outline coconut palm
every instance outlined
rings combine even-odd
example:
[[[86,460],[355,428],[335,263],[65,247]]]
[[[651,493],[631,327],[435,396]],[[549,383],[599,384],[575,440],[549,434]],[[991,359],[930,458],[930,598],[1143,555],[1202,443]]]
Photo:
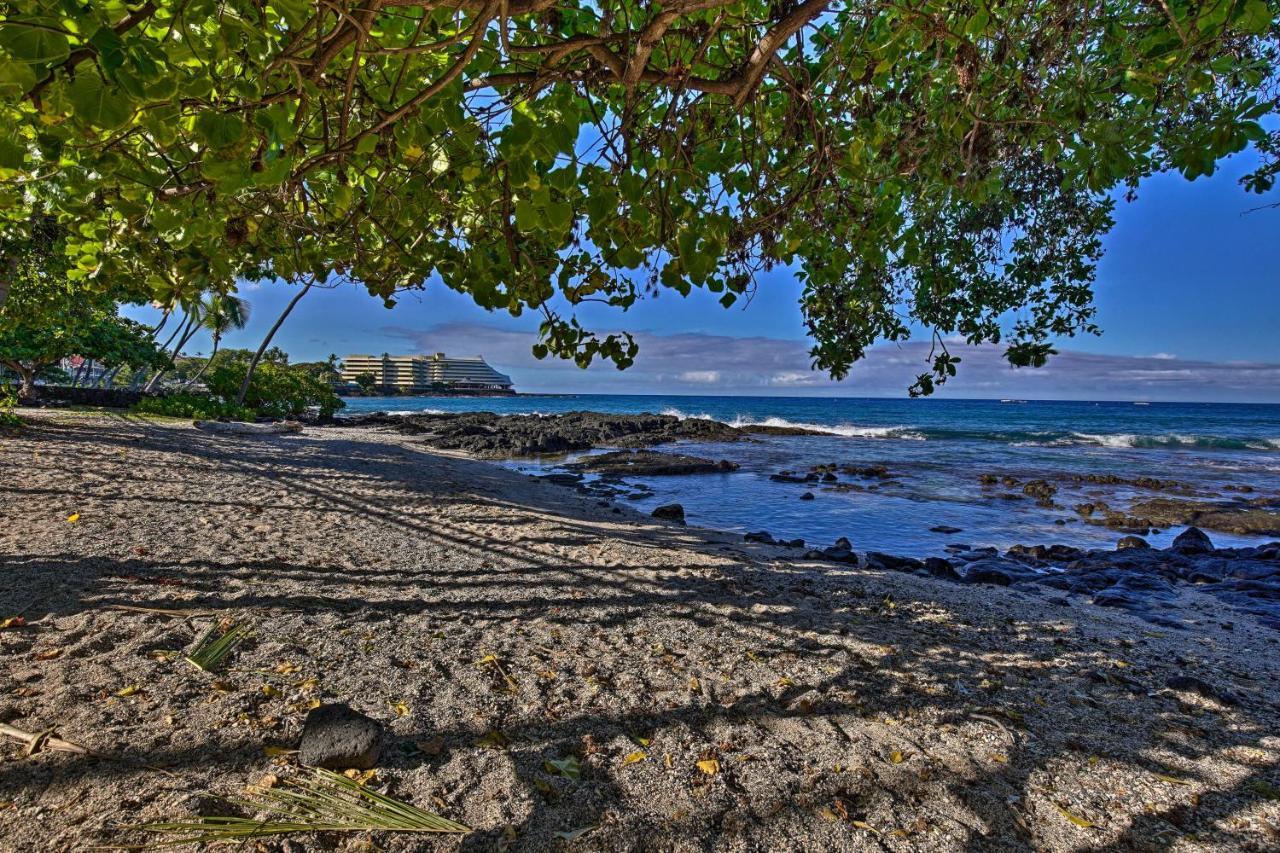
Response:
[[[212,334],[212,351],[210,357],[187,385],[193,385],[200,380],[212,363],[219,349],[221,339],[228,331],[244,329],[250,317],[251,309],[247,300],[231,294],[213,293],[202,302],[202,326]]]

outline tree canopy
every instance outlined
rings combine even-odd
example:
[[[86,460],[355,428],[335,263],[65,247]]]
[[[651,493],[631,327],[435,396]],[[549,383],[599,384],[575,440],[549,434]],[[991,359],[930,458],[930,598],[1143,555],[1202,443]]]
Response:
[[[46,217],[29,223],[24,239],[0,241],[0,257],[7,259],[10,286],[5,302],[0,305],[0,365],[14,371],[21,381],[21,396],[31,395],[35,378],[47,368],[70,356],[82,356],[108,368],[126,364],[140,368],[158,366],[163,360],[145,326],[117,315],[117,302],[125,293],[93,291],[66,277],[67,261],[62,245],[63,230]]]
[[[728,306],[750,293],[757,273],[780,264],[799,270],[814,366],[841,377],[873,342],[927,329],[941,346],[914,390],[926,392],[956,370],[942,337],[1006,343],[1013,364],[1042,364],[1054,338],[1092,329],[1094,266],[1111,219],[1111,191],[1164,169],[1195,178],[1252,142],[1278,150],[1258,121],[1275,110],[1278,0],[867,0],[672,0],[664,5],[618,0],[147,0],[13,0],[0,6],[0,205],[20,223],[25,211],[41,206],[73,224],[71,275],[97,282],[142,270],[156,298],[222,285],[248,270],[285,279],[350,276],[384,299],[436,277],[485,308],[545,314],[535,354],[631,363],[636,348],[628,335],[597,335],[579,325],[573,307],[591,299],[625,309],[648,292],[706,288]],[[1265,163],[1247,184],[1259,193],[1272,187],[1276,171]]]

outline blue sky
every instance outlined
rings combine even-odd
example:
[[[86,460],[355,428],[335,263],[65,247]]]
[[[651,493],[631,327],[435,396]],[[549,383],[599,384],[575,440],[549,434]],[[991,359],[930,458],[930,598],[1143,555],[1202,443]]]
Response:
[[[1280,401],[1280,209],[1249,210],[1280,199],[1280,191],[1265,197],[1246,194],[1237,182],[1254,161],[1250,154],[1228,160],[1214,177],[1189,182],[1176,175],[1161,175],[1142,183],[1136,202],[1119,202],[1096,285],[1099,324],[1104,335],[1058,342],[1066,356],[1042,371],[1008,370],[991,351],[972,352],[943,395],[954,397],[1034,396],[1038,398],[1233,400]],[[662,294],[623,314],[594,305],[579,314],[593,330],[625,329],[640,334],[641,354],[634,368],[621,374],[606,365],[582,371],[569,364],[534,361],[528,349],[535,339],[537,318],[488,313],[440,285],[404,295],[391,311],[354,285],[307,295],[275,339],[298,361],[324,357],[328,354],[435,351],[464,355],[482,354],[528,391],[625,393],[903,395],[913,376],[925,369],[920,346],[881,346],[841,384],[809,371],[802,320],[797,301],[801,288],[789,270],[776,270],[762,278],[756,296],[745,306],[723,310],[708,293]],[[223,345],[255,347],[293,291],[285,285],[245,283],[241,292],[253,304],[254,318],[246,330],[230,335]],[[187,352],[208,352],[208,339],[194,339]]]

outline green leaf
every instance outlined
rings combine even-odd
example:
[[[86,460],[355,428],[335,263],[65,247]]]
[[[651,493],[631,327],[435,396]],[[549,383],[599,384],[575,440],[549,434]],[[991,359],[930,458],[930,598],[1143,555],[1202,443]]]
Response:
[[[0,168],[18,170],[23,168],[25,160],[25,148],[13,140],[0,138]]]
[[[68,96],[77,119],[87,124],[107,130],[115,129],[126,123],[132,117],[133,111],[131,101],[106,84],[89,66],[82,66],[68,90]]]
[[[1271,24],[1271,15],[1267,3],[1263,0],[1250,0],[1245,3],[1242,11],[1238,19],[1239,26],[1247,32],[1259,35],[1266,32]]]
[[[246,131],[245,122],[237,116],[210,112],[203,112],[197,118],[195,124],[195,131],[208,146],[217,149],[231,147],[242,139]]]
[[[0,96],[7,97],[15,97],[24,94],[34,86],[37,80],[36,75],[28,64],[13,59],[0,59]]]
[[[0,46],[15,58],[30,63],[56,63],[67,59],[70,51],[67,37],[61,33],[49,29],[47,24],[37,24],[17,22],[0,23]]]

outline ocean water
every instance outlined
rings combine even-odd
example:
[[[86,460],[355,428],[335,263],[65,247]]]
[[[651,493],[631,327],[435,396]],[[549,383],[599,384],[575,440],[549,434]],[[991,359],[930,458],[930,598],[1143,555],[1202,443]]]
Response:
[[[942,554],[947,544],[994,545],[1059,542],[1090,547],[1110,547],[1123,534],[1083,522],[1071,508],[1077,503],[1100,500],[1121,509],[1129,499],[1167,496],[1131,487],[1064,484],[1061,479],[1092,474],[1179,480],[1205,497],[1240,497],[1239,487],[1253,487],[1249,497],[1280,495],[1280,405],[971,400],[593,395],[560,395],[503,398],[351,398],[343,414],[377,411],[482,411],[549,414],[580,410],[623,413],[648,412],[710,418],[737,425],[759,424],[804,426],[830,431],[831,436],[761,437],[751,442],[681,444],[680,452],[739,463],[741,469],[730,474],[636,478],[646,496],[627,502],[642,510],[673,501],[684,505],[689,523],[734,531],[765,530],[781,538],[801,538],[820,547],[846,535],[857,549],[920,556]],[[885,482],[840,476],[863,487],[862,491],[832,491],[815,484],[776,483],[770,474],[825,464],[887,467],[893,477]],[[1056,510],[1038,506],[1018,488],[981,488],[980,474],[1057,481]],[[542,474],[573,458],[511,460],[505,464],[517,470]],[[1250,544],[1266,540],[1209,531],[1218,545]],[[1154,546],[1166,544],[1181,528],[1147,536]],[[941,534],[928,529],[940,525],[962,528],[960,534]],[[814,500],[799,500],[806,490],[814,494]]]

